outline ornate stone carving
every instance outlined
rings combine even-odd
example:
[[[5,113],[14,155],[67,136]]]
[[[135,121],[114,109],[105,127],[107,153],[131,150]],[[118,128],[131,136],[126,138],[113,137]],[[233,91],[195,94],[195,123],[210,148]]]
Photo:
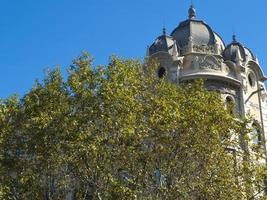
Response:
[[[235,95],[236,93],[236,91],[232,89],[225,87],[221,87],[220,90],[222,93],[233,94]]]
[[[238,86],[229,84],[227,81],[212,80],[208,80],[205,84],[208,89],[211,90],[219,91],[222,94],[229,94],[233,96],[238,99],[240,97],[240,93],[239,88]]]
[[[236,96],[236,91],[226,87],[214,86],[208,86],[207,89],[213,91],[220,91],[221,94],[230,94],[234,96]]]
[[[195,52],[206,53],[215,54],[217,53],[216,48],[215,46],[201,45],[193,45],[193,51]]]
[[[184,56],[181,56],[177,58],[178,65],[181,66],[183,65],[184,61]]]
[[[196,45],[192,44],[192,43],[189,39],[188,45],[184,46],[181,50],[183,54],[186,53],[191,52],[202,53],[214,55],[212,54],[218,54],[217,52],[216,45]]]
[[[199,64],[201,70],[202,69],[216,70],[215,71],[221,70],[221,62],[213,56],[206,56],[203,61]]]
[[[230,69],[226,64],[224,70],[229,76],[231,74],[231,70]]]

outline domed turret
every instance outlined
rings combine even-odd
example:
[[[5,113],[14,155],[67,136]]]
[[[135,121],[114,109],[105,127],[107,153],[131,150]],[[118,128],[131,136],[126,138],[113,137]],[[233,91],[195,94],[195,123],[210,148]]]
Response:
[[[173,56],[178,56],[178,52],[175,40],[170,36],[169,37],[166,33],[166,29],[164,27],[163,30],[163,34],[157,38],[153,44],[149,47],[149,55],[152,55],[159,52],[163,52],[168,53]]]
[[[254,60],[255,62],[255,57],[251,51],[247,48],[242,45],[241,43],[237,42],[236,37],[237,36],[233,35],[233,40],[225,49],[223,53],[223,56],[225,60],[228,60],[236,63],[239,62],[244,62],[250,60]]]

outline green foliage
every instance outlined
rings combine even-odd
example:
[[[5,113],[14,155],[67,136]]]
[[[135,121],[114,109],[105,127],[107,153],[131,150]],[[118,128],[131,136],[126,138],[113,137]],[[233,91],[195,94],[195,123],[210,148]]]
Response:
[[[155,74],[156,64],[144,64],[135,60],[128,60],[112,57],[108,66],[93,68],[91,55],[85,53],[74,61],[69,70],[68,80],[64,81],[59,69],[48,72],[42,84],[38,82],[21,100],[13,97],[3,101],[0,105],[0,199],[62,199],[71,194],[77,199],[205,199],[248,199],[254,196],[254,187],[263,187],[260,181],[266,175],[266,169],[249,159],[248,152],[244,148],[240,148],[240,137],[243,147],[247,144],[249,130],[246,120],[236,120],[225,108],[218,93],[206,91],[201,80],[177,87],[164,79],[158,79]]]

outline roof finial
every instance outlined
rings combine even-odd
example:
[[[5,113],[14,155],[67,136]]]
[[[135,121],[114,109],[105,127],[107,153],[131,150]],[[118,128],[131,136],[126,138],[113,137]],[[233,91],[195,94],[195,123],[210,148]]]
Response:
[[[163,26],[163,35],[166,36],[166,28],[167,27]]]
[[[233,38],[233,42],[234,42],[238,41],[236,39],[236,34],[234,32],[232,38]]]
[[[233,33],[232,38],[233,42],[237,42],[236,37],[235,27],[233,25],[232,30]]]
[[[193,5],[193,1],[192,0],[191,5],[188,11],[189,17],[189,19],[193,19],[196,18],[196,11]]]

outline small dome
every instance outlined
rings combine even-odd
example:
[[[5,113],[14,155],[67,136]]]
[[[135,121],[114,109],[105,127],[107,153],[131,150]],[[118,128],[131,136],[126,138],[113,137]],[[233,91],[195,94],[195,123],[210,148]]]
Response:
[[[163,35],[159,36],[155,41],[149,48],[149,55],[152,55],[158,52],[166,52],[170,54],[170,55],[177,54],[177,48],[175,40],[170,36],[166,35],[166,32],[164,28],[163,30]]]
[[[240,54],[241,61],[245,61],[246,59],[244,47],[242,46],[243,45],[237,42],[233,42],[235,43],[232,43],[226,47],[223,53],[223,56],[225,60],[229,60],[235,62],[236,62]]]
[[[223,56],[225,60],[229,60],[235,62],[237,61],[238,57],[240,57],[241,61],[245,62],[243,61],[254,60],[255,62],[255,57],[251,51],[247,48],[245,47],[240,43],[236,41],[236,38],[234,34],[233,38],[233,42],[226,47],[223,53]]]
[[[246,47],[244,47],[245,50],[246,60],[252,60],[256,61],[256,57],[254,55],[251,50]]]

